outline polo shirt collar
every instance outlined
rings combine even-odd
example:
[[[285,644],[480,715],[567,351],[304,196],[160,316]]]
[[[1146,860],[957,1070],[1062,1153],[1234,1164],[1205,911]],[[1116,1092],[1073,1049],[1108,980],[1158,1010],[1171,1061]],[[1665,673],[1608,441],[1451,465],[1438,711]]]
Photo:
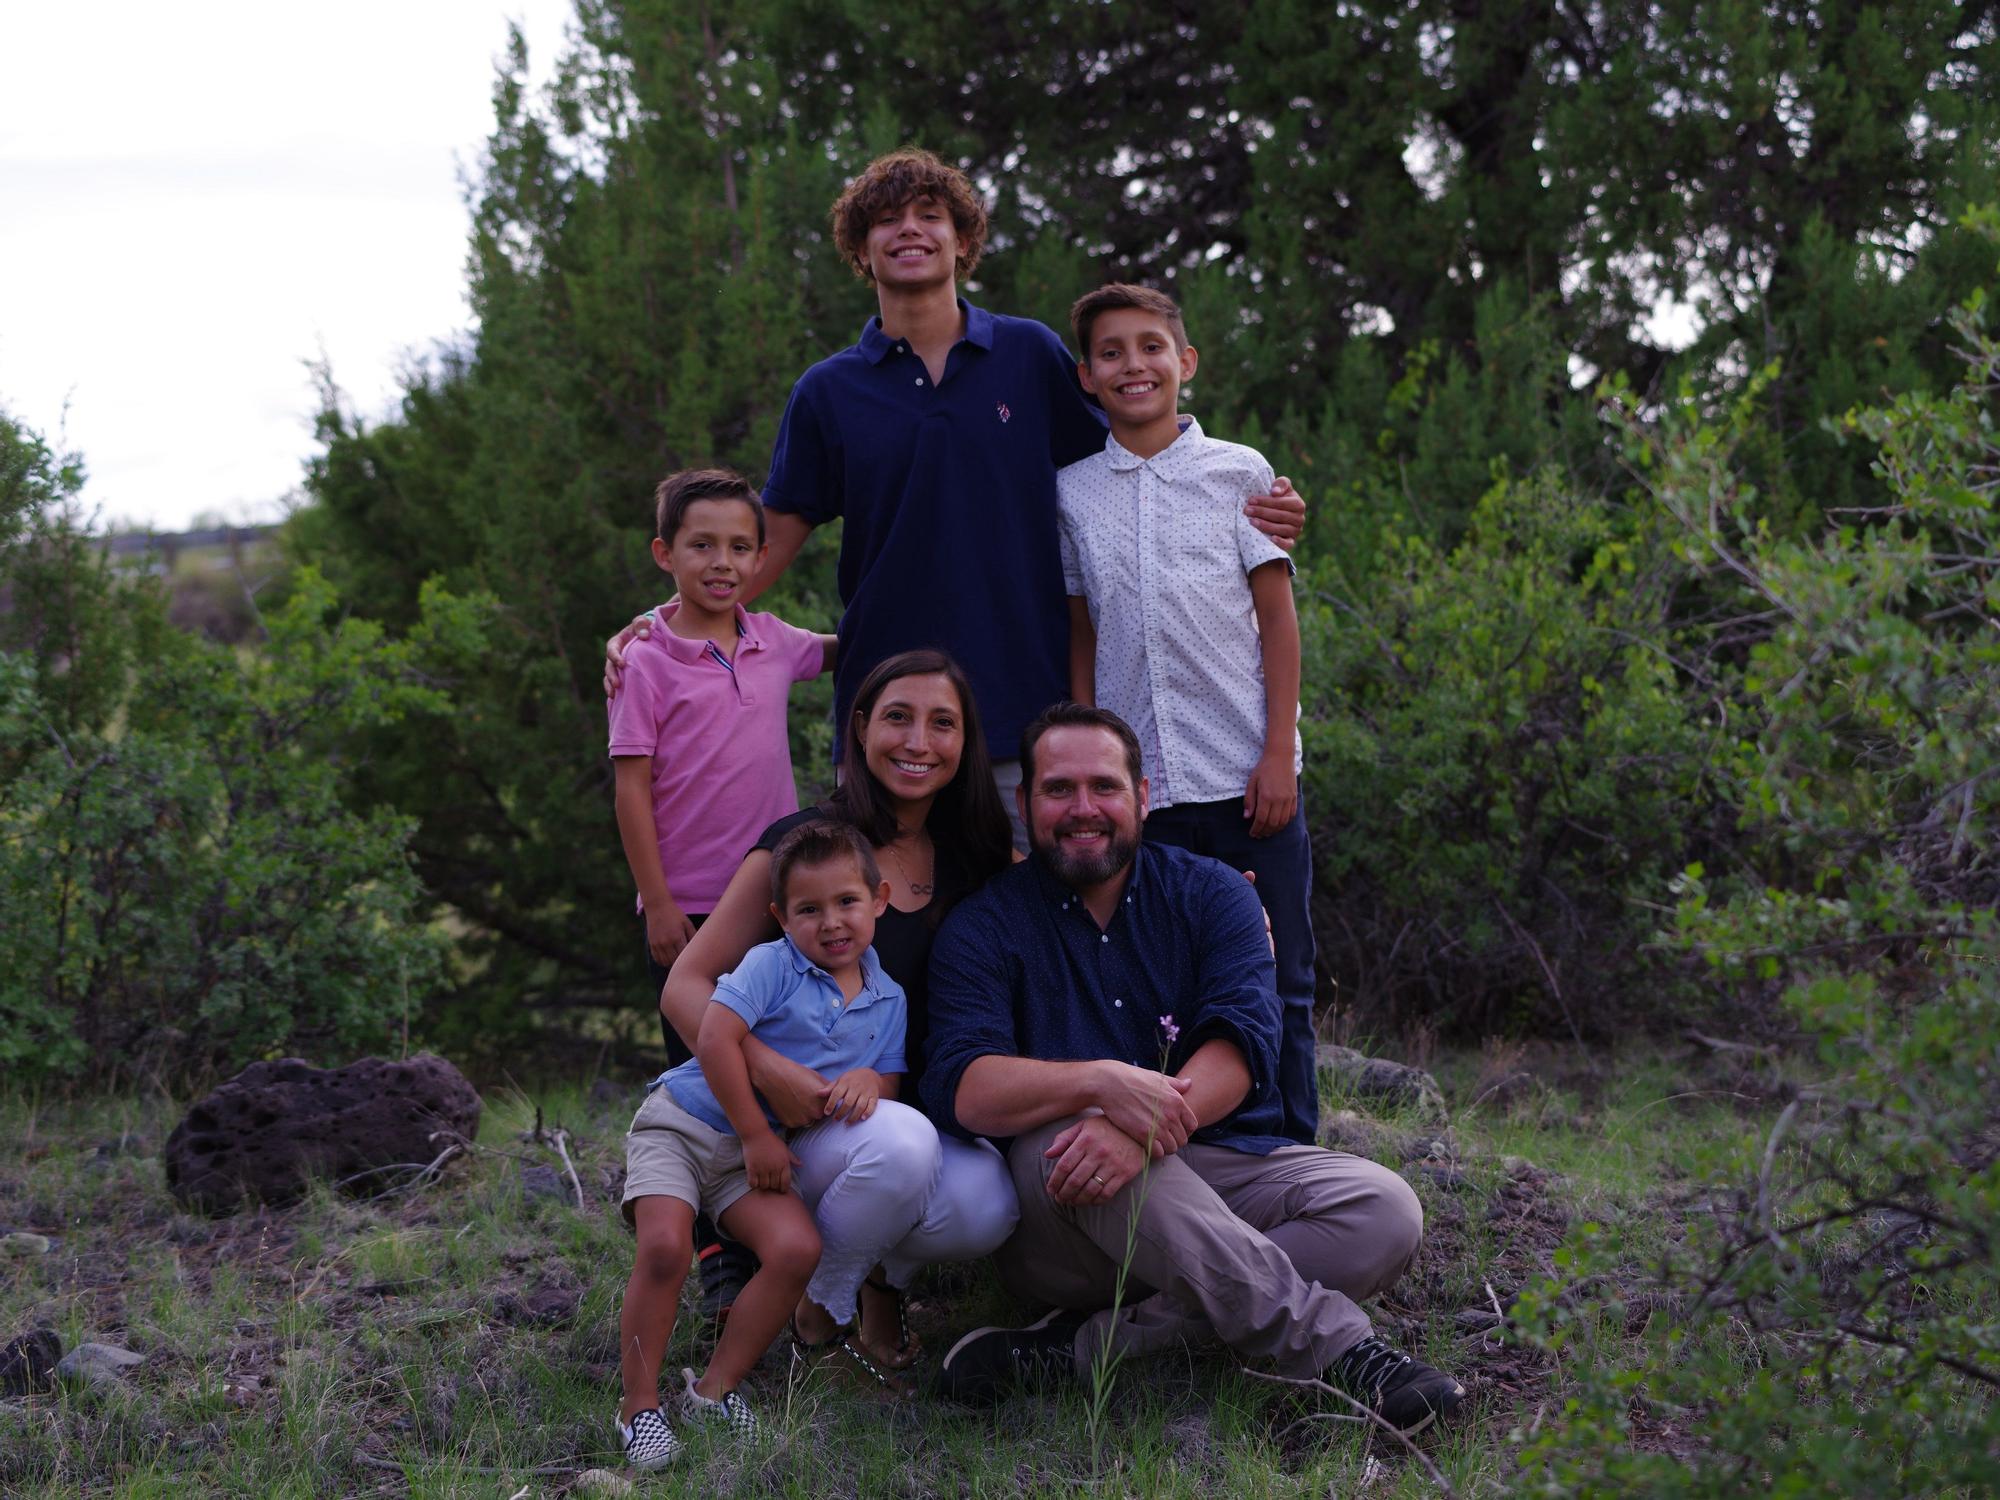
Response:
[[[1027,863],[1033,868],[1038,888],[1048,904],[1061,908],[1082,908],[1082,897],[1079,892],[1060,881],[1053,873],[1042,856],[1038,853],[1030,855]],[[1141,883],[1142,870],[1148,857],[1148,850],[1142,838],[1131,865],[1119,904],[1126,909],[1130,907]]]
[[[1149,464],[1164,478],[1175,479],[1194,459],[1196,449],[1201,445],[1202,433],[1198,422],[1191,414],[1181,413],[1178,418],[1181,433],[1174,442],[1149,459],[1141,457],[1122,446],[1114,436],[1106,435],[1106,451],[1109,467],[1116,472],[1127,472]]]
[[[958,304],[965,319],[965,331],[962,339],[983,350],[991,350],[994,324],[991,313],[960,298]]]
[[[705,639],[693,639],[680,636],[667,627],[667,621],[681,607],[675,602],[657,607],[653,612],[657,624],[650,638],[659,644],[676,660],[691,663],[698,661],[706,654],[710,643]],[[744,607],[739,604],[734,608],[740,637],[739,648],[762,649],[764,644],[759,638]]]
[[[956,300],[966,326],[961,340],[987,351],[991,350],[994,324],[992,315],[962,298]],[[879,365],[891,352],[898,350],[900,341],[891,338],[883,331],[879,314],[867,320],[858,343],[861,353],[872,365]]]
[[[860,964],[862,991],[847,1005],[851,1008],[864,1002],[882,998],[882,970],[872,945],[863,952]],[[787,933],[781,937],[788,957],[796,973],[812,976],[832,982],[831,975],[807,957]]]

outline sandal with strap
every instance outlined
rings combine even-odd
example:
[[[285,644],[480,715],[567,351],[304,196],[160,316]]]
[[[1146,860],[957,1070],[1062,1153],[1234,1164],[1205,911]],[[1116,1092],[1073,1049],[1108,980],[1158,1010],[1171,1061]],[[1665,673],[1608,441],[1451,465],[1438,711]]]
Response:
[[[879,1362],[890,1369],[903,1370],[914,1364],[922,1352],[922,1346],[910,1327],[906,1289],[896,1287],[877,1275],[871,1274],[864,1280],[866,1288],[885,1295],[892,1299],[896,1323],[896,1344],[894,1348],[881,1348],[871,1344],[867,1345]]]
[[[790,1334],[796,1350],[816,1372],[825,1372],[859,1391],[895,1400],[907,1400],[916,1394],[913,1382],[880,1362],[861,1339],[853,1325],[839,1326],[825,1339],[817,1341],[808,1340],[799,1329],[794,1315],[790,1323]]]

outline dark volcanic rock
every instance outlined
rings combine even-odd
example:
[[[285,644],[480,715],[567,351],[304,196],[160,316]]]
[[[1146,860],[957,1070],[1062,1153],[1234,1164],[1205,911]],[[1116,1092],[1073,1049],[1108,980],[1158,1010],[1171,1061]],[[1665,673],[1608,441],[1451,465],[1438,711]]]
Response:
[[[1323,1042],[1316,1049],[1316,1066],[1332,1075],[1339,1090],[1351,1096],[1414,1108],[1423,1118],[1442,1123],[1449,1115],[1440,1089],[1430,1072],[1383,1059],[1369,1057],[1353,1049]]]
[[[63,1354],[59,1336],[48,1328],[37,1328],[16,1338],[0,1349],[0,1396],[19,1396],[49,1388],[53,1383],[55,1369]]]
[[[231,1212],[250,1200],[279,1205],[297,1198],[314,1176],[339,1181],[376,1168],[428,1163],[442,1151],[450,1134],[473,1139],[482,1107],[476,1092],[452,1064],[431,1054],[400,1061],[366,1058],[342,1068],[321,1071],[295,1058],[253,1064],[193,1106],[166,1142],[164,1164],[167,1184],[182,1205],[211,1212]],[[398,1177],[388,1173],[354,1185],[367,1191],[394,1184]]]

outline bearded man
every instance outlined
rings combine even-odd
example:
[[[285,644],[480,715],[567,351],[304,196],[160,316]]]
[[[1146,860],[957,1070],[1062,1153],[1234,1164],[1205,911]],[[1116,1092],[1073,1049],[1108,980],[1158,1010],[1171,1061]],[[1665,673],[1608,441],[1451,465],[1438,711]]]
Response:
[[[1052,1311],[1030,1327],[974,1329],[943,1360],[942,1386],[961,1400],[987,1399],[1014,1385],[1083,1377],[1097,1360],[1216,1340],[1291,1377],[1329,1380],[1365,1402],[1399,1430],[1416,1431],[1449,1412],[1465,1394],[1458,1382],[1380,1340],[1356,1302],[1390,1286],[1412,1259],[1422,1236],[1422,1209],[1407,1183],[1375,1162],[1287,1140],[1277,1064],[1280,1005],[1262,910],[1251,887],[1225,864],[1139,838],[1148,798],[1137,738],[1114,713],[1064,702],[1046,711],[1023,730],[1020,799],[1032,855],[959,904],[934,945],[925,1105],[941,1127],[1003,1143],[1021,1203],[1020,1227],[995,1259],[1011,1291]],[[1121,1305],[1113,1307],[1121,1264],[1130,1265]]]

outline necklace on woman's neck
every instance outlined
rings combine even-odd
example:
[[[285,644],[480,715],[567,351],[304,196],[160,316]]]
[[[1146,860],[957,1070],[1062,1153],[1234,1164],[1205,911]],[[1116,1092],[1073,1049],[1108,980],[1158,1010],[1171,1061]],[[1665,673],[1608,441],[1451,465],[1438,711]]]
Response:
[[[931,843],[929,860],[924,880],[920,881],[914,878],[899,846],[905,838],[915,840],[925,836],[920,828],[901,835],[882,851],[893,856],[898,872],[902,875],[911,895],[918,897],[928,897],[934,893],[935,857],[935,845]]]

